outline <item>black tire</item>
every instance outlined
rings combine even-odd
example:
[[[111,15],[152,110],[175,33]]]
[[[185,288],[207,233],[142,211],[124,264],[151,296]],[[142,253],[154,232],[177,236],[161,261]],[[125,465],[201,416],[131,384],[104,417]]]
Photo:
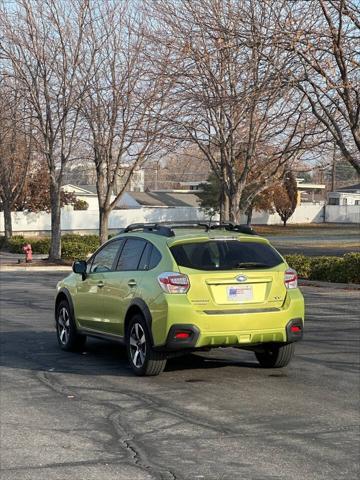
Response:
[[[153,350],[151,343],[151,339],[147,325],[142,315],[140,314],[135,314],[131,319],[127,327],[125,338],[128,357],[130,365],[136,375],[141,376],[155,376],[160,374],[164,370],[167,360],[166,353]]]
[[[77,351],[83,347],[86,341],[86,336],[78,333],[75,322],[68,303],[66,300],[61,300],[58,305],[56,311],[56,327],[57,337],[60,348],[66,351]]]
[[[289,344],[273,344],[264,346],[264,350],[261,352],[255,352],[256,357],[260,364],[264,368],[282,368],[288,365],[294,355],[295,350],[295,346],[294,342]]]

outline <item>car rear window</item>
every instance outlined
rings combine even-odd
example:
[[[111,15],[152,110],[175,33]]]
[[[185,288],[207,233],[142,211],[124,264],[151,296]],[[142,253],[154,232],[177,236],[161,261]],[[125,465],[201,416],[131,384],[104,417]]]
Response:
[[[228,270],[245,268],[250,269],[271,268],[284,262],[280,256],[270,245],[256,242],[242,242],[235,240],[212,240],[212,241],[197,243],[189,243],[177,245],[170,248],[172,254],[179,266],[201,270]]]

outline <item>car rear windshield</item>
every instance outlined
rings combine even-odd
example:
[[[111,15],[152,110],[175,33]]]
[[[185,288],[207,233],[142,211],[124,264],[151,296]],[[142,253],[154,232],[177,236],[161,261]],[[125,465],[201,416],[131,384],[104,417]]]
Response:
[[[214,270],[253,269],[270,268],[281,264],[283,261],[279,254],[268,244],[253,242],[246,242],[234,240],[210,240],[212,241],[197,243],[187,243],[173,246],[170,249],[178,265],[189,268],[201,270]]]

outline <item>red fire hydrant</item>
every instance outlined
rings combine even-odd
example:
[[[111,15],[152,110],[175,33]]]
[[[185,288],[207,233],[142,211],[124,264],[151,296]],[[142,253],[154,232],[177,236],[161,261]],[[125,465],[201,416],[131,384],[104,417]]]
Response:
[[[24,243],[22,249],[25,255],[25,259],[26,263],[31,263],[32,261],[32,248],[30,243]]]

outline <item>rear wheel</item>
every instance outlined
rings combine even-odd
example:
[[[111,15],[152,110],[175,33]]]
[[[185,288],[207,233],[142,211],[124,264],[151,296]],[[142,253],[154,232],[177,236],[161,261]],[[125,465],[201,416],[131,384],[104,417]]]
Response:
[[[126,344],[129,361],[132,368],[135,374],[141,376],[154,376],[159,374],[165,369],[167,358],[165,353],[154,351],[151,345],[150,335],[145,321],[141,314],[137,314],[132,317],[129,323],[126,333]]]
[[[56,326],[58,343],[63,350],[70,351],[75,351],[81,349],[84,345],[86,340],[86,336],[79,334],[76,327],[75,321],[73,317],[67,300],[62,300],[59,304],[56,311]]]
[[[273,344],[264,346],[264,350],[261,352],[255,352],[256,357],[262,367],[267,368],[281,368],[287,366],[293,357],[295,349],[295,343],[291,343],[283,345],[279,344]]]

